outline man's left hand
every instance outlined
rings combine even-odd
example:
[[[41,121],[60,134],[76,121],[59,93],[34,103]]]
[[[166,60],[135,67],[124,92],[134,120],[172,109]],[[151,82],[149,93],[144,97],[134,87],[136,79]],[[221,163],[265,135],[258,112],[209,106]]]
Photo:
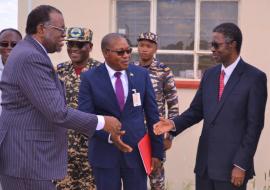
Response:
[[[114,144],[117,148],[123,152],[128,153],[128,152],[132,152],[133,151],[132,147],[125,143],[121,140],[121,136],[125,134],[124,133],[120,135],[111,134],[111,139]]]
[[[152,157],[151,166],[151,172],[155,172],[157,169],[161,167],[161,160],[157,158]]]
[[[243,185],[245,177],[245,171],[235,166],[234,167],[232,171],[231,178],[231,182],[234,186],[239,187]]]

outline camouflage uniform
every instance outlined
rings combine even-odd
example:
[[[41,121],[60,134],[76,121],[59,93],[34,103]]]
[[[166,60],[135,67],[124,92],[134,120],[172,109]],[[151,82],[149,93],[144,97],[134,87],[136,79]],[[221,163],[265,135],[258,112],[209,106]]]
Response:
[[[174,80],[174,77],[170,68],[164,64],[159,62],[155,59],[154,58],[152,64],[148,65],[147,69],[148,69],[155,93],[159,111],[160,116],[171,119],[178,115],[179,113],[178,100],[177,91]],[[157,172],[153,173],[149,176],[151,188],[153,190],[165,190],[165,180],[164,167],[162,163],[162,166]],[[168,112],[167,115],[169,117],[166,117],[166,104]],[[140,65],[139,61],[134,63],[136,65]],[[165,162],[165,157],[164,160]]]
[[[95,186],[94,179],[91,168],[88,161],[88,140],[86,136],[82,134],[78,133],[73,130],[68,130],[68,165],[67,176],[62,180],[56,181],[56,186],[58,190],[94,190]],[[59,75],[60,80],[64,81],[66,89],[66,98],[68,106],[73,107],[71,108],[77,109],[78,105],[78,96],[80,81],[80,77],[75,72],[73,65],[71,61],[66,62],[62,63],[57,66],[57,71]],[[83,72],[97,66],[101,63],[97,61],[90,58],[86,66],[82,71]]]
[[[178,100],[177,91],[175,84],[173,73],[169,67],[153,58],[153,62],[149,65],[143,66],[149,70],[151,80],[155,93],[159,111],[160,116],[166,118],[172,119],[179,114]],[[166,156],[164,153],[164,160],[161,167],[154,173],[149,176],[151,188],[151,190],[165,190],[165,180],[164,163]],[[146,32],[140,34],[137,39],[138,42],[142,40],[147,40],[153,43],[158,44],[158,36],[154,33],[150,32]],[[164,138],[173,139],[169,134]],[[141,64],[138,62],[133,63],[138,66]],[[166,107],[167,109],[167,118],[166,115]]]

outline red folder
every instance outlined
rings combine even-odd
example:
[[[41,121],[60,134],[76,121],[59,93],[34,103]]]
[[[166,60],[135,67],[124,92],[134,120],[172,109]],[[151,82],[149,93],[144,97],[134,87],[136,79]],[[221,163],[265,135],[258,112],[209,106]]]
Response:
[[[138,146],[140,154],[141,157],[144,165],[145,170],[148,176],[149,174],[150,176],[151,170],[151,161],[152,157],[151,154],[152,154],[150,138],[148,134],[149,133],[146,133],[143,138],[139,141]]]

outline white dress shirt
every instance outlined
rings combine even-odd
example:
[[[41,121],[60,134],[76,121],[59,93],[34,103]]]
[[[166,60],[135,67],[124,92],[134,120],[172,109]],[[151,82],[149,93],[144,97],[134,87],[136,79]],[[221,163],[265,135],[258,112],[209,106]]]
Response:
[[[122,83],[124,91],[124,93],[125,101],[126,101],[128,94],[128,79],[127,74],[125,70],[120,71],[116,71],[113,69],[105,62],[106,70],[107,68],[108,72],[113,88],[115,92],[115,87],[116,77],[113,75],[117,72],[121,72],[122,74],[120,76]]]
[[[229,79],[232,73],[236,67],[240,59],[240,55],[232,64],[225,68],[223,64],[222,63],[221,71],[223,70],[225,72],[224,79],[224,88]]]
[[[113,75],[117,72],[121,72],[122,74],[120,76],[122,83],[124,91],[124,95],[125,101],[125,103],[128,95],[128,79],[127,74],[125,70],[120,71],[116,71],[113,69],[105,62],[105,65],[109,75],[114,91],[115,93],[115,83],[117,78]],[[109,134],[108,139],[108,143],[113,143],[111,139],[111,134]]]

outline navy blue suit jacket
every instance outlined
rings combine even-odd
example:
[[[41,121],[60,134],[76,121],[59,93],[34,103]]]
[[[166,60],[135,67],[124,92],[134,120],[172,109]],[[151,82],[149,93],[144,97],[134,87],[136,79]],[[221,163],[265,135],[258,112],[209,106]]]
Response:
[[[195,174],[202,175],[207,171],[210,178],[220,180],[230,181],[231,177],[231,171],[235,164],[246,170],[247,179],[252,178],[254,172],[253,159],[264,123],[265,108],[267,97],[267,81],[265,73],[246,63],[241,59],[226,84],[220,101],[218,101],[219,81],[219,77],[221,69],[221,65],[216,66],[206,71],[203,77],[199,88],[189,108],[181,115],[176,117],[174,120],[177,130],[173,135],[177,135],[185,129],[204,119],[203,127],[199,142],[195,170]]]
[[[90,113],[113,116],[119,119],[122,125],[122,129],[126,131],[125,135],[122,138],[123,141],[133,147],[133,152],[129,153],[124,153],[120,151],[112,144],[108,143],[108,133],[101,131],[96,131],[93,137],[89,143],[89,156],[91,165],[95,167],[110,168],[119,166],[120,160],[124,158],[128,167],[133,168],[141,167],[142,163],[137,146],[138,141],[142,138],[148,129],[150,135],[152,147],[152,156],[158,158],[162,159],[163,155],[163,145],[161,136],[155,136],[153,132],[153,124],[159,121],[159,117],[158,110],[153,89],[147,70],[130,64],[127,70],[129,92],[123,111],[120,111],[115,93],[107,70],[104,63],[100,66],[81,74],[81,82],[79,94],[79,110]],[[132,97],[133,89],[140,93],[140,95],[142,106],[134,107]],[[146,126],[143,118],[146,118],[147,124]]]

